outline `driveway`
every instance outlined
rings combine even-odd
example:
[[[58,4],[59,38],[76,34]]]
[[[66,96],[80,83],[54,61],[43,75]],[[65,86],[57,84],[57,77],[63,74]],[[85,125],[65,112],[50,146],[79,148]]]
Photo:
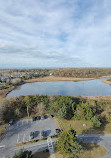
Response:
[[[111,134],[86,134],[84,135],[78,135],[77,138],[83,140],[83,142],[88,143],[94,143],[98,144],[102,146],[107,150],[108,154],[105,156],[100,158],[111,158]]]

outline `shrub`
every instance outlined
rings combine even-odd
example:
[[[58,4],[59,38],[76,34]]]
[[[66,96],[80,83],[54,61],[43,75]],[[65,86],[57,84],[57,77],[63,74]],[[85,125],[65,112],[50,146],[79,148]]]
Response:
[[[101,125],[101,123],[98,117],[96,116],[95,116],[91,118],[91,122],[93,127],[100,127]]]

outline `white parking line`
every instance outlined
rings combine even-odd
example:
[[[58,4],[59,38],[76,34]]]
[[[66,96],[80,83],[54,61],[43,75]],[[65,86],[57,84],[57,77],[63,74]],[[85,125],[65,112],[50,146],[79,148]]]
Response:
[[[19,120],[17,123],[17,126],[19,126]]]
[[[19,143],[19,135],[18,133],[17,143]]]
[[[30,120],[27,120],[27,125],[29,121]]]
[[[5,145],[1,145],[3,146],[0,146],[0,148],[5,148]]]
[[[25,142],[25,133],[23,136],[23,142]]]
[[[42,139],[41,130],[40,132],[40,139]]]
[[[29,142],[31,139],[29,134],[29,136]]]

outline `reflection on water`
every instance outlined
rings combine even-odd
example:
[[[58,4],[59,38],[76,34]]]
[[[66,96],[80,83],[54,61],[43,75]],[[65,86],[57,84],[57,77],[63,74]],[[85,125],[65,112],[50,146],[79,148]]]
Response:
[[[77,96],[100,96],[111,95],[111,86],[102,82],[103,79],[95,79],[97,80],[81,81],[77,82],[71,81],[65,81],[47,82],[41,82],[31,83],[27,83],[14,90],[7,95],[9,97],[23,96],[28,95],[37,95],[35,94],[42,95],[60,95]]]

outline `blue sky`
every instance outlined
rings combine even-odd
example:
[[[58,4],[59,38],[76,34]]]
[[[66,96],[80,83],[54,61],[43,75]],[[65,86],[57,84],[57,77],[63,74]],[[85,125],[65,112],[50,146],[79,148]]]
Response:
[[[0,68],[21,68],[25,67],[30,68],[53,67],[111,67],[111,0],[0,0]]]

